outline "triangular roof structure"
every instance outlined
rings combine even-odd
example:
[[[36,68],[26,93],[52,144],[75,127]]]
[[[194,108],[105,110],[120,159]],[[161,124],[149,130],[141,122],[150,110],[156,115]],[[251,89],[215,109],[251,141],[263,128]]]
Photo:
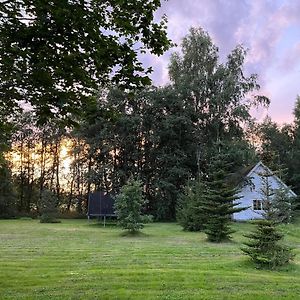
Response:
[[[262,167],[273,176],[278,183],[284,188],[289,190],[291,194],[295,197],[297,196],[297,194],[291,190],[291,188],[286,185],[279,177],[264,164],[263,163],[262,161],[259,161],[249,172],[246,176],[246,177],[251,178],[254,172],[260,167]]]

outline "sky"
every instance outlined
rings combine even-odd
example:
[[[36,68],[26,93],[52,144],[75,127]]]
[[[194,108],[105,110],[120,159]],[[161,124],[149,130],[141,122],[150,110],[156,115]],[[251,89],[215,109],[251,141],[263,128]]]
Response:
[[[186,35],[191,27],[201,27],[208,32],[219,49],[220,57],[224,59],[236,45],[241,44],[248,49],[244,72],[248,75],[254,73],[258,75],[258,82],[261,86],[260,93],[270,98],[271,103],[268,109],[261,109],[253,113],[259,122],[268,114],[275,121],[281,124],[293,122],[293,110],[297,95],[300,95],[300,0],[170,0],[162,2],[162,7],[158,10],[156,15],[159,19],[165,13],[168,19],[168,37],[179,46],[173,48],[160,57],[150,56],[143,57],[144,65],[152,66],[154,71],[151,76],[155,85],[162,86],[168,82],[168,66],[170,54],[175,51],[179,51],[182,38]]]

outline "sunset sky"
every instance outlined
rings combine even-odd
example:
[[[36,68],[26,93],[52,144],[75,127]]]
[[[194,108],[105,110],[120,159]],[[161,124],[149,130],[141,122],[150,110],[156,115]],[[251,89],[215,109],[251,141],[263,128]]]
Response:
[[[158,16],[166,14],[168,18],[168,33],[170,38],[179,45],[182,38],[187,34],[190,27],[201,27],[209,33],[215,44],[219,47],[221,59],[226,57],[229,52],[238,44],[242,44],[249,49],[245,70],[246,74],[254,73],[258,74],[262,93],[271,99],[271,104],[268,111],[257,111],[256,116],[259,121],[268,113],[274,121],[281,123],[291,122],[293,118],[292,113],[296,97],[300,92],[300,0],[171,0],[162,2],[162,7],[158,12]],[[148,56],[143,59],[146,66],[151,64],[154,70],[152,77],[156,85],[163,85],[168,82],[168,72],[167,68],[170,54],[177,49],[173,48],[161,57]]]

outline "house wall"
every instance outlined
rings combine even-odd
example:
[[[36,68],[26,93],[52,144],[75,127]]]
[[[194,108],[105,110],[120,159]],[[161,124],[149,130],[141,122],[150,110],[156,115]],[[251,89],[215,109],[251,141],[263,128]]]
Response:
[[[259,165],[246,177],[250,177],[253,185],[249,184],[243,187],[238,195],[238,196],[242,197],[234,202],[241,203],[236,207],[249,207],[249,208],[238,213],[233,213],[233,219],[242,221],[254,219],[260,219],[264,217],[262,216],[263,210],[253,210],[253,200],[262,200],[263,197],[261,191],[263,185],[262,179],[258,174],[265,172],[263,165]],[[275,190],[284,187],[282,183],[274,175],[268,178],[271,188]]]

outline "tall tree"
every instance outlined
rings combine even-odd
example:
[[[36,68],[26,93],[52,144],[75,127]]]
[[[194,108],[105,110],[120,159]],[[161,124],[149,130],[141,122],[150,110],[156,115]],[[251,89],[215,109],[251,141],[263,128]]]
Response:
[[[110,78],[121,86],[131,88],[146,84],[150,82],[147,75],[151,70],[144,70],[138,59],[138,55],[148,50],[153,54],[160,55],[171,46],[166,34],[166,21],[164,17],[160,23],[154,22],[154,13],[160,6],[160,0],[137,0],[119,1],[81,0],[38,1],[16,0],[14,1],[1,1],[0,6],[0,107],[9,111],[18,106],[18,100],[24,100],[28,102],[34,107],[41,123],[54,116],[73,122],[71,115],[78,114],[102,83],[107,82]]]
[[[300,194],[300,96],[297,96],[297,97],[294,110],[294,138],[292,146],[293,148],[292,154],[291,163],[289,166],[291,171],[291,184],[294,188],[296,193]]]
[[[182,40],[182,54],[176,53],[172,56],[169,68],[170,78],[174,87],[178,92],[182,100],[188,105],[193,108],[195,114],[193,120],[195,127],[198,146],[198,157],[205,159],[210,152],[209,148],[221,139],[224,142],[243,137],[243,126],[251,120],[250,113],[250,108],[259,104],[268,105],[269,101],[266,97],[257,95],[252,98],[245,97],[249,92],[258,90],[257,76],[253,74],[246,78],[243,72],[243,67],[246,51],[242,46],[237,46],[228,56],[226,63],[219,63],[218,49],[213,43],[209,35],[200,28],[192,28],[189,34]]]
[[[239,199],[237,195],[238,191],[236,187],[232,187],[229,180],[230,173],[230,164],[228,161],[228,156],[220,151],[212,159],[209,165],[209,169],[206,180],[208,188],[207,193],[207,199],[203,206],[204,206],[204,210],[207,216],[207,220],[204,231],[207,235],[208,240],[214,242],[222,242],[230,239],[233,231],[230,225],[233,214],[242,210],[245,208],[235,207],[239,204],[235,200]]]

